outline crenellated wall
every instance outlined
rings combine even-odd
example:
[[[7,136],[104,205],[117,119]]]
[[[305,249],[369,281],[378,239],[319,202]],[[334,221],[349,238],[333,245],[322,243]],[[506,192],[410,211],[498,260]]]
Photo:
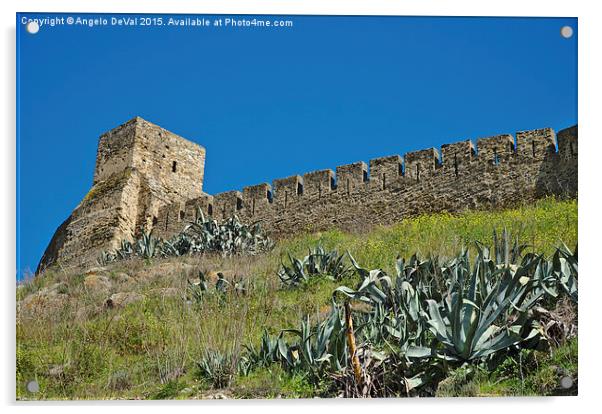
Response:
[[[163,237],[168,237],[181,230],[186,223],[195,218],[198,208],[210,216],[221,219],[236,215],[244,221],[259,221],[275,238],[307,231],[317,231],[335,227],[351,230],[379,224],[390,224],[407,217],[434,212],[511,207],[519,203],[530,202],[547,195],[576,197],[577,191],[578,130],[575,126],[559,132],[557,136],[551,128],[517,132],[515,136],[508,134],[476,139],[476,147],[470,139],[442,146],[440,152],[434,148],[410,152],[404,156],[394,155],[373,159],[367,164],[361,161],[336,168],[336,173],[331,170],[321,170],[274,180],[271,184],[263,183],[214,195],[203,195],[183,203],[170,204],[159,209],[154,234]]]
[[[204,214],[220,219],[236,215],[247,223],[259,221],[275,238],[336,227],[349,230],[361,230],[373,225],[394,223],[407,217],[433,212],[510,207],[551,194],[572,197],[577,196],[577,173],[578,139],[577,126],[560,131],[557,137],[551,128],[517,132],[515,137],[508,134],[476,139],[476,148],[471,140],[442,145],[440,152],[434,147],[408,153],[404,156],[392,155],[336,167],[336,172],[328,169],[283,178],[211,196],[202,192],[205,157],[204,148],[143,119],[136,118],[100,136],[93,185],[90,191],[55,233],[38,266],[39,272],[54,264],[84,267],[95,263],[101,251],[117,247],[123,239],[132,239],[145,230],[165,239],[181,231],[187,223],[195,219],[200,209]]]

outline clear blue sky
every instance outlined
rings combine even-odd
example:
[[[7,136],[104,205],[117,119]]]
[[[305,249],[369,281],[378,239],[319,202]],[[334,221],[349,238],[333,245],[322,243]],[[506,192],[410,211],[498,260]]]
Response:
[[[56,228],[65,220],[91,187],[99,135],[137,115],[204,146],[207,151],[204,191],[212,194],[323,168],[430,147],[465,139],[549,126],[558,130],[577,123],[577,20],[573,18],[472,18],[291,16],[293,28],[99,27],[62,26],[42,27],[36,35],[27,34],[20,17],[43,17],[49,14],[17,15],[18,139],[18,179],[17,276],[35,268]],[[570,24],[576,33],[569,40],[560,36],[560,28]]]

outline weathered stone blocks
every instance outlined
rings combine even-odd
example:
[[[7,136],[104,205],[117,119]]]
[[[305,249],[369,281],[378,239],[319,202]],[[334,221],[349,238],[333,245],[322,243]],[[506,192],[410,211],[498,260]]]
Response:
[[[475,156],[475,149],[472,141],[468,140],[455,143],[442,145],[441,150],[442,164],[444,168],[452,173],[456,176],[465,171],[468,166]]]
[[[218,218],[227,218],[239,213],[243,208],[243,200],[241,192],[237,191],[229,191],[227,192],[220,193],[214,196],[214,202],[213,209],[214,215]]]
[[[424,179],[433,175],[439,165],[439,154],[435,147],[423,150],[417,151],[407,153],[404,158],[405,162],[405,176],[410,178],[415,181],[419,181]]]
[[[539,129],[527,131],[521,131],[516,133],[517,151],[523,155],[532,158],[542,158],[555,152],[556,137],[554,131],[550,128],[542,128],[544,129]]]
[[[514,138],[508,134],[504,134],[491,137],[481,138],[477,140],[478,157],[481,162],[493,165],[498,165],[501,161],[506,160],[515,153],[514,148]]]
[[[402,174],[402,158],[398,155],[389,156],[373,159],[370,162],[370,180],[372,188],[384,190],[394,182],[397,181]]]
[[[578,134],[578,126],[574,126],[569,128],[559,131],[557,135],[558,151],[561,157],[566,160],[573,158],[577,158],[578,154],[578,142],[577,138]]]
[[[328,194],[335,189],[335,175],[333,171],[329,169],[323,170],[310,172],[303,175],[304,189],[304,195],[307,197],[315,197],[320,198],[324,195]]]
[[[260,211],[266,210],[273,201],[272,188],[268,183],[264,183],[253,186],[248,186],[243,189],[243,201],[245,207],[251,216],[253,216]]]
[[[59,261],[67,265],[87,265],[95,262],[101,250],[116,248],[123,239],[131,239],[143,231],[150,231],[154,226],[162,227],[166,233],[180,227],[179,223],[183,220],[184,203],[188,200],[201,196],[204,174],[205,148],[140,118],[136,117],[122,125],[102,135],[99,139],[93,185],[86,197],[57,231],[50,242],[39,264],[37,272]],[[171,216],[159,224],[159,208],[169,205]]]
[[[368,173],[368,169],[367,164],[361,161],[354,163],[336,167],[336,179],[337,191],[341,194],[350,194],[356,190],[361,188],[365,188],[369,180]]]

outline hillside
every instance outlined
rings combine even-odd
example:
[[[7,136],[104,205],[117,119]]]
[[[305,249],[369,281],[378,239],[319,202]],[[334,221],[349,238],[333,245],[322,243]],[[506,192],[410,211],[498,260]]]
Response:
[[[464,247],[470,247],[471,261],[475,256],[475,240],[491,246],[494,229],[499,235],[504,229],[530,252],[552,256],[561,242],[573,250],[577,243],[577,200],[543,199],[534,204],[501,211],[427,215],[405,220],[393,226],[375,227],[358,234],[336,231],[300,235],[277,242],[272,251],[255,255],[225,257],[215,254],[158,259],[133,259],[90,268],[84,272],[70,273],[55,268],[17,287],[17,399],[81,399],[250,398],[340,396],[333,378],[314,381],[304,370],[288,370],[278,363],[263,364],[246,370],[239,370],[237,363],[247,355],[248,347],[260,348],[265,332],[276,338],[283,329],[297,329],[308,314],[311,325],[323,321],[329,316],[333,291],[341,285],[355,287],[361,280],[356,272],[348,272],[338,280],[318,276],[294,288],[283,286],[278,274],[282,261],[288,264],[288,255],[303,258],[311,248],[337,249],[340,255],[348,251],[363,269],[381,269],[389,275],[395,275],[397,256],[408,259],[415,253],[423,259],[435,257],[442,261],[456,257]],[[557,383],[563,375],[577,380],[577,333],[544,350],[525,349],[505,355],[506,360],[491,370],[465,364],[448,372],[437,385],[413,395],[534,395],[562,393]],[[562,317],[560,322],[576,331],[576,306],[563,296],[549,310]],[[199,293],[199,271],[205,276],[210,294]],[[26,389],[26,382],[36,379],[41,391],[31,394]],[[362,303],[353,303],[355,313],[366,313]],[[576,385],[566,392],[576,393]]]

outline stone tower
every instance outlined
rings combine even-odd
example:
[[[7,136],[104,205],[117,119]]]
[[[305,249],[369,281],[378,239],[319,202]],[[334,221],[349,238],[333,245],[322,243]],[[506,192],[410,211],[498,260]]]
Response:
[[[183,202],[190,198],[203,196],[202,188],[204,175],[205,153],[204,148],[141,118],[137,117],[102,135],[99,140],[93,184],[92,188],[63,224],[57,229],[38,266],[37,273],[56,263],[83,266],[93,264],[102,250],[116,248],[123,239],[131,239],[145,230],[150,231],[157,220],[159,208]]]

